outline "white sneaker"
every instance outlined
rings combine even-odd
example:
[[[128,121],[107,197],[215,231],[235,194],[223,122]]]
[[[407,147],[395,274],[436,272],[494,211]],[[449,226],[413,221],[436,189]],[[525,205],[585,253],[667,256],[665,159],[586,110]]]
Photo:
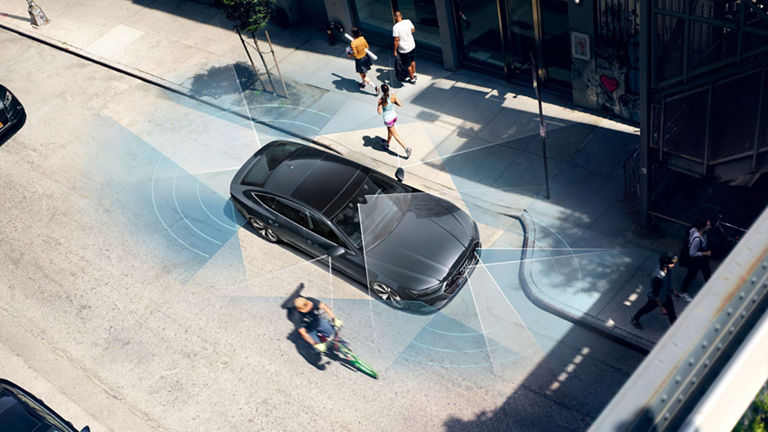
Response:
[[[682,293],[680,297],[686,302],[691,302],[693,300],[691,296],[690,296],[686,293]]]

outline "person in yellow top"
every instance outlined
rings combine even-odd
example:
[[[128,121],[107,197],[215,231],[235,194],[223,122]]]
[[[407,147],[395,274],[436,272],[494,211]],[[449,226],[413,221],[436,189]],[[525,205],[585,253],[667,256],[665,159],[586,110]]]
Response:
[[[353,27],[351,30],[354,38],[350,45],[348,52],[349,57],[354,58],[356,72],[360,74],[362,82],[359,85],[362,90],[369,84],[373,87],[375,92],[378,93],[378,87],[373,84],[366,76],[372,65],[370,58],[365,51],[370,47],[367,42],[357,27]]]

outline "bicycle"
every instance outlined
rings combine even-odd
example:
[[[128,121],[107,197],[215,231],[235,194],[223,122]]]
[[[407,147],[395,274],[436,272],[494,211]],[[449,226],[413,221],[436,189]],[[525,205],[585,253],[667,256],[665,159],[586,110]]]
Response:
[[[328,349],[325,353],[327,357],[330,354],[334,354],[354,367],[365,374],[375,379],[378,379],[378,374],[370,365],[360,358],[347,346],[347,342],[340,337],[340,328],[334,327],[334,335],[329,337],[321,333],[317,333],[321,343],[325,343]]]

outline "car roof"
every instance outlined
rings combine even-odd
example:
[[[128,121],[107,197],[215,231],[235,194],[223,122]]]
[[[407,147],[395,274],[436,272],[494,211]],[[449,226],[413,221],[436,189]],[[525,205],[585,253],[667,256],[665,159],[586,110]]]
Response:
[[[263,186],[264,190],[280,196],[289,198],[312,208],[326,217],[331,218],[345,205],[353,198],[370,173],[371,169],[336,155],[308,146],[302,146],[271,171]]]

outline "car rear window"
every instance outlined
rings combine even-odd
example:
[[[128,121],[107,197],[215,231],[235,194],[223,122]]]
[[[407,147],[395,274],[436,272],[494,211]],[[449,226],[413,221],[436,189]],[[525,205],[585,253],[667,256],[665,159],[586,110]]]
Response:
[[[23,393],[6,388],[0,391],[0,430],[5,431],[36,431],[59,432],[72,431],[72,429],[61,423],[53,414]]]
[[[243,182],[246,185],[259,187],[263,186],[272,171],[290,156],[291,154],[302,146],[301,144],[288,142],[284,142],[276,145],[267,150],[257,159],[252,167],[244,177]]]

